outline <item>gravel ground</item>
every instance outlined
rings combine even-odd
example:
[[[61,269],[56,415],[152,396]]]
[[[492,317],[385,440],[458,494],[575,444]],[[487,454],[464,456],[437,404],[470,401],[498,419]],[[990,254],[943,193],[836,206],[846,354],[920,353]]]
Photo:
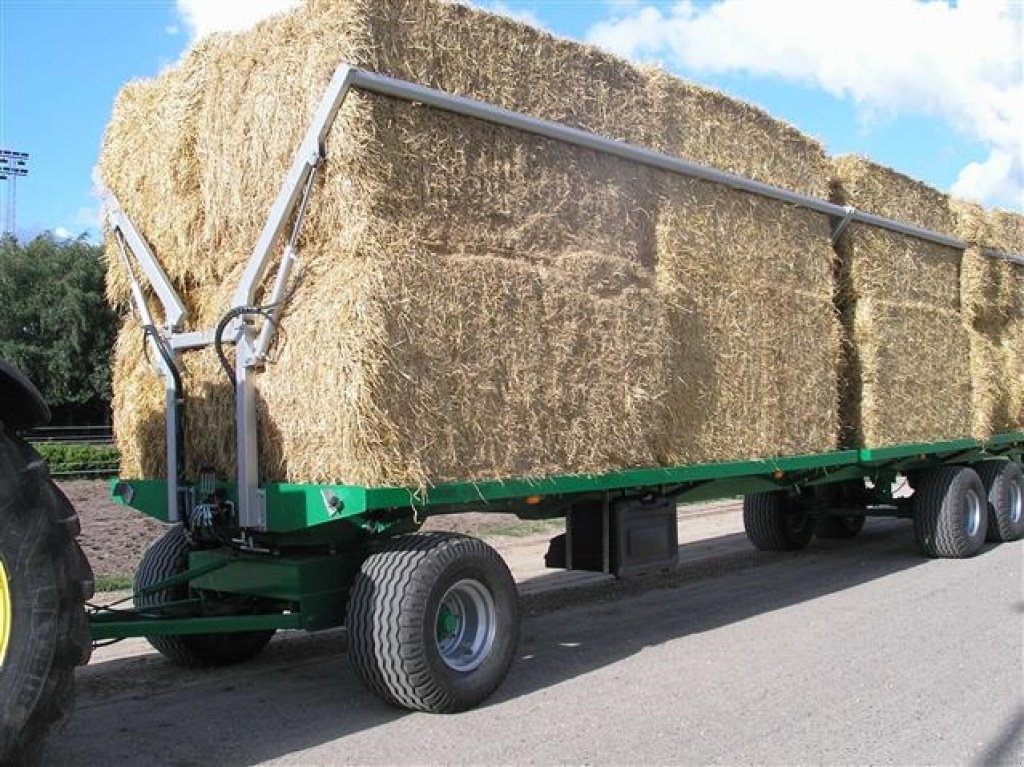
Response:
[[[102,480],[71,480],[57,483],[78,511],[82,525],[81,543],[97,577],[131,576],[148,544],[161,533],[165,525],[131,509],[114,503],[111,499],[107,483]]]

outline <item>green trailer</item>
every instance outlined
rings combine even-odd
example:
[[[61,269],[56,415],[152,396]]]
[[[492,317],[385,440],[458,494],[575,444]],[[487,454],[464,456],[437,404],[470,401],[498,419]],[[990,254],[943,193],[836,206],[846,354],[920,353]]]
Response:
[[[1024,531],[1021,470],[1024,431],[981,442],[969,439],[753,461],[632,470],[603,474],[436,485],[426,493],[408,488],[267,484],[259,488],[267,510],[267,529],[243,532],[231,524],[238,499],[238,485],[205,478],[185,491],[194,498],[192,524],[174,526],[146,553],[136,580],[135,609],[99,609],[89,615],[95,642],[143,635],[174,659],[192,663],[233,662],[252,656],[277,629],[321,630],[346,625],[357,670],[373,688],[395,703],[420,710],[452,711],[478,704],[483,694],[464,695],[457,687],[463,665],[483,666],[499,651],[501,663],[484,674],[488,693],[507,672],[515,630],[515,588],[505,567],[489,547],[466,536],[418,531],[428,516],[466,512],[511,512],[524,519],[565,519],[565,532],[552,539],[545,561],[550,567],[601,572],[621,577],[675,565],[677,504],[742,496],[745,529],[753,545],[766,552],[803,549],[815,537],[854,537],[868,516],[911,519],[921,551],[933,557],[969,557],[987,542],[1017,540]],[[166,481],[121,479],[111,484],[115,499],[165,523],[172,518],[166,503]],[[423,678],[423,691],[414,684],[422,659],[440,661],[437,678]],[[397,658],[385,658],[387,639],[393,633]],[[238,631],[253,637],[241,643],[229,640]],[[407,673],[400,670],[407,650],[412,658]],[[195,519],[225,520],[200,528]],[[911,493],[893,492],[900,478]],[[415,635],[401,632],[412,623],[419,629]]]
[[[600,136],[344,65],[338,69],[306,133],[231,303],[215,329],[182,333],[186,308],[143,237],[112,196],[107,201],[109,223],[132,281],[133,304],[166,388],[166,479],[116,479],[110,488],[115,500],[171,525],[146,553],[137,572],[133,596],[123,603],[83,610],[92,590],[90,570],[75,542],[78,521],[28,446],[10,433],[0,434],[0,543],[1,758],[28,754],[66,707],[74,665],[88,661],[90,645],[140,636],[175,663],[213,665],[241,662],[258,654],[279,629],[315,631],[346,626],[350,658],[358,675],[381,697],[403,708],[448,713],[476,706],[499,686],[511,667],[519,625],[516,585],[500,556],[483,542],[460,534],[419,532],[428,516],[464,512],[511,512],[524,519],[565,519],[564,532],[552,538],[545,560],[548,567],[601,572],[621,577],[672,567],[678,555],[677,504],[742,496],[745,529],[753,545],[764,551],[796,551],[819,537],[853,537],[871,515],[911,519],[921,551],[933,557],[972,557],[988,542],[1012,541],[1024,535],[1022,462],[1024,431],[1005,432],[985,441],[968,439],[723,463],[628,469],[597,475],[570,475],[440,484],[423,488],[268,483],[260,481],[254,380],[263,370],[290,287],[301,227],[328,130],[349,90],[362,89],[493,123],[810,209],[831,218],[835,240],[852,220],[960,249],[966,245],[945,235],[795,193]],[[237,475],[184,474],[181,356],[201,347],[215,347],[234,388]],[[0,369],[1,417],[8,427],[38,423],[46,409],[27,382]],[[254,305],[276,247],[281,252],[265,305]],[[141,280],[145,279],[163,314],[156,322]],[[1020,255],[988,252],[989,256],[1024,263]],[[227,345],[236,347],[233,366],[224,351]]]

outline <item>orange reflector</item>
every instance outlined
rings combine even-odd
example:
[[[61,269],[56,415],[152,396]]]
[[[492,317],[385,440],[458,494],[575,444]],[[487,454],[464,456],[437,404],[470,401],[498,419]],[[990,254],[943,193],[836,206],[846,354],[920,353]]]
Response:
[[[780,470],[775,470],[772,475],[774,480],[781,480],[785,475],[784,471]]]
[[[540,504],[542,500],[541,496],[527,496],[524,500],[527,505],[536,505]]]

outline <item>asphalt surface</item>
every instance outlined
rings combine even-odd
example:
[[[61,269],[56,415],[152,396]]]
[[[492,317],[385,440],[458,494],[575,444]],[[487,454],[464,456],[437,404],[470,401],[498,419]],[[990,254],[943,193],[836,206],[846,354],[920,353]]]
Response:
[[[854,541],[817,541],[798,554],[762,554],[748,548],[734,511],[694,524],[713,533],[683,542],[680,570],[631,582],[574,582],[575,589],[522,589],[525,615],[517,660],[505,685],[484,706],[462,715],[436,716],[394,710],[366,692],[346,663],[343,632],[282,637],[250,665],[211,671],[182,671],[139,649],[102,654],[79,675],[78,710],[68,726],[50,740],[47,765],[437,764],[1023,764],[1024,760],[1024,542],[988,547],[973,560],[931,561],[917,554],[908,522],[872,521]]]

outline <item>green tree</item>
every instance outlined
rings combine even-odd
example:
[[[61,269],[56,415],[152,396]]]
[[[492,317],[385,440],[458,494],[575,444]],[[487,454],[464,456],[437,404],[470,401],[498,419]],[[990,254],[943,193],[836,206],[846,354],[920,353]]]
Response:
[[[74,240],[59,240],[47,232],[24,245],[8,234],[0,242],[0,357],[18,366],[38,387],[51,406],[100,408],[110,401],[110,357],[117,326],[117,316],[104,301],[104,270],[101,248],[89,243],[84,235]]]

